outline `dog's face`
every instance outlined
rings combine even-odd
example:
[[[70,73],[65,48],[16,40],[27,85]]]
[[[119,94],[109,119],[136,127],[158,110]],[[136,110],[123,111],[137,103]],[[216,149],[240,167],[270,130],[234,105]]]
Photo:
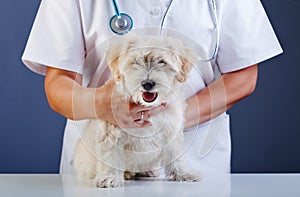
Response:
[[[122,93],[129,97],[135,102],[147,106],[156,106],[166,102],[169,94],[173,91],[174,86],[179,82],[183,82],[185,81],[193,63],[193,56],[190,50],[183,46],[181,42],[172,38],[167,38],[148,36],[144,37],[130,36],[125,37],[124,41],[112,48],[108,54],[108,61],[111,70],[117,83],[121,83]]]

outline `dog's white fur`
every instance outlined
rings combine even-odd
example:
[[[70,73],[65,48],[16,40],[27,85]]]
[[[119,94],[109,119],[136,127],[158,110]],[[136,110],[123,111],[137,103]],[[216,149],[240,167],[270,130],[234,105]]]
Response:
[[[116,82],[116,91],[117,91],[133,101],[142,105],[155,107],[164,103],[168,104],[167,109],[159,114],[149,119],[152,122],[150,127],[134,129],[122,129],[108,122],[101,120],[91,120],[84,132],[83,136],[78,142],[74,156],[74,167],[79,177],[94,178],[97,187],[112,187],[123,186],[124,180],[133,178],[137,173],[141,173],[147,176],[155,176],[154,172],[161,167],[165,167],[166,175],[170,180],[181,181],[196,181],[200,180],[198,175],[188,171],[186,163],[183,156],[183,134],[185,102],[181,85],[186,79],[193,64],[194,57],[192,52],[179,41],[170,37],[165,38],[149,36],[142,37],[132,36],[124,36],[124,41],[120,44],[116,44],[109,51],[107,57],[110,69]],[[144,102],[141,92],[145,91],[141,84],[148,79],[155,81],[155,88],[150,91],[155,91],[158,95],[156,100],[152,102]]]

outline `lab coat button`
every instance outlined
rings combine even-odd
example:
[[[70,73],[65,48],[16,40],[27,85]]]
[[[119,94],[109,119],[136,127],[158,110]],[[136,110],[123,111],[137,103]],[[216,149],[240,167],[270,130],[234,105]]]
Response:
[[[161,15],[161,9],[158,7],[156,7],[152,9],[151,12],[152,15],[157,16]]]

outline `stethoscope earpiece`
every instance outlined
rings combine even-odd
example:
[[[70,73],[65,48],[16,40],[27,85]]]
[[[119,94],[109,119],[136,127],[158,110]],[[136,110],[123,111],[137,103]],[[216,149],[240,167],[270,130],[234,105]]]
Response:
[[[118,14],[120,15],[115,15],[111,18],[110,23],[110,27],[113,32],[117,34],[122,35],[127,33],[132,29],[133,25],[133,21],[131,17],[127,14],[123,13]]]

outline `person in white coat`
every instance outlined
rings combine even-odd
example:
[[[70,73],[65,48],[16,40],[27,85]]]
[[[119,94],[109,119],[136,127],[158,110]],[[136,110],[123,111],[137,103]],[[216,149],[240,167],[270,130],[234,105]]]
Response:
[[[192,71],[191,76],[187,83],[191,90],[187,99],[187,107],[185,115],[185,125],[186,157],[192,167],[199,170],[203,173],[230,173],[231,148],[229,118],[226,111],[237,102],[251,94],[255,90],[259,63],[283,52],[264,10],[259,0],[191,0],[187,1],[179,0],[118,0],[118,6],[121,11],[131,16],[133,20],[133,30],[151,27],[162,29],[170,29],[188,36],[203,49],[206,57],[210,58],[217,45],[217,52],[209,63],[209,68],[204,76]],[[60,173],[69,173],[73,172],[72,161],[74,148],[86,119],[100,118],[125,128],[142,127],[147,127],[150,123],[146,121],[141,125],[136,122],[141,116],[142,111],[148,112],[153,116],[163,111],[167,106],[163,105],[156,108],[149,109],[134,103],[122,102],[118,95],[111,96],[114,82],[109,80],[109,73],[104,58],[95,53],[101,44],[112,37],[113,33],[109,25],[110,18],[115,14],[112,2],[108,0],[42,0],[25,49],[22,59],[27,66],[34,71],[45,76],[45,91],[51,108],[68,119],[65,129],[60,169]],[[113,116],[112,101],[118,110],[118,120]],[[219,30],[215,34],[215,26],[217,22]],[[212,14],[211,4],[214,8],[216,14]],[[219,75],[213,74],[218,69]],[[216,34],[218,39],[216,46]]]

